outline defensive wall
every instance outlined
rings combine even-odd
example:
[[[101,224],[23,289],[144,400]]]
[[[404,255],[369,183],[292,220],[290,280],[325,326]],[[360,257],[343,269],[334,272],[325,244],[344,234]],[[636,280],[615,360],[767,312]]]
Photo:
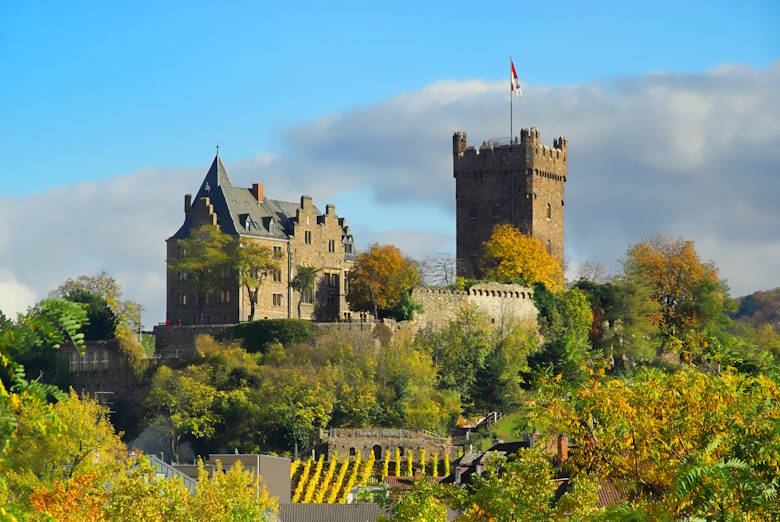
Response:
[[[467,306],[474,306],[488,317],[496,327],[502,327],[514,322],[536,323],[537,310],[533,302],[533,289],[513,284],[481,283],[464,290],[452,290],[429,287],[418,287],[413,290],[411,298],[422,306],[423,312],[415,318],[419,329],[430,328],[436,330],[447,326],[450,321],[456,318],[461,309]]]
[[[391,462],[395,460],[395,449],[399,449],[401,457],[405,457],[408,451],[414,451],[415,460],[419,460],[420,450],[425,449],[427,458],[432,458],[435,452],[441,459],[447,454],[454,457],[452,438],[442,437],[425,430],[375,427],[377,428],[333,428],[320,430],[320,441],[327,447],[328,459],[338,452],[339,458],[346,455],[354,456],[359,449],[364,459],[373,451],[377,461],[383,459],[389,450]]]

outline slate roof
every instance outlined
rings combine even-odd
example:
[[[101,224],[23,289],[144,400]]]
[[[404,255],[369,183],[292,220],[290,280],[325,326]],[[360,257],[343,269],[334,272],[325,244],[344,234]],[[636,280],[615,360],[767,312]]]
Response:
[[[216,213],[221,231],[233,235],[287,239],[292,235],[294,218],[300,207],[299,203],[275,200],[266,197],[261,201],[257,201],[249,188],[233,186],[219,155],[216,155],[193,200],[193,205],[203,197],[208,197]],[[170,239],[178,239],[189,236],[190,224],[186,219],[184,223]],[[321,214],[318,208],[314,207],[316,213]],[[273,220],[273,231],[269,224]]]
[[[379,505],[375,503],[331,504],[280,504],[278,518],[279,522],[375,522],[382,511]]]

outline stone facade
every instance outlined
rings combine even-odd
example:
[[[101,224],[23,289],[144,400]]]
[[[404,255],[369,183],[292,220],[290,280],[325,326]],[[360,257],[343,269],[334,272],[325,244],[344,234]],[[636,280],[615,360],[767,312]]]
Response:
[[[250,188],[236,187],[231,184],[221,160],[217,155],[194,199],[188,193],[184,199],[185,223],[167,242],[167,260],[186,254],[178,241],[188,237],[191,230],[203,224],[209,224],[234,237],[248,237],[269,249],[278,261],[280,271],[265,275],[259,290],[254,319],[293,318],[298,317],[298,302],[301,296],[290,287],[297,265],[318,268],[314,291],[301,299],[301,318],[331,321],[350,319],[351,314],[346,301],[346,274],[355,261],[354,241],[345,219],[336,215],[334,205],[327,205],[324,214],[315,207],[310,196],[301,196],[300,203],[272,200],[264,195],[262,184],[256,183]],[[188,283],[187,274],[174,272],[168,262],[167,279],[167,322],[172,325],[209,324],[231,324],[250,320],[251,304],[248,292],[232,271],[223,272],[217,288],[205,295],[197,295]]]
[[[453,136],[453,158],[456,183],[457,274],[466,277],[481,277],[479,261],[482,255],[482,244],[489,239],[495,225],[508,223],[541,239],[551,253],[563,264],[564,248],[564,188],[567,172],[567,140],[563,137],[555,138],[553,148],[541,145],[539,129],[522,129],[518,139],[484,141],[478,149],[467,144],[466,132],[456,132]]]
[[[412,296],[415,301],[422,305],[423,311],[415,318],[419,329],[430,328],[436,330],[446,327],[450,320],[454,320],[463,306],[475,306],[490,319],[491,323],[497,326],[503,326],[513,322],[526,322],[530,324],[536,324],[537,310],[533,301],[533,289],[512,284],[482,283],[465,290],[449,290],[438,288],[418,287],[413,290]]]
[[[420,450],[424,448],[429,459],[436,453],[442,460],[445,455],[455,456],[451,437],[441,437],[424,430],[389,428],[331,428],[327,430],[320,430],[320,441],[326,446],[329,458],[337,451],[340,457],[347,455],[354,456],[357,450],[361,450],[361,454],[365,459],[370,452],[374,452],[377,461],[381,461],[389,450],[391,462],[395,460],[395,449],[399,447],[402,458],[406,456],[406,451],[414,451],[415,463],[420,455]]]

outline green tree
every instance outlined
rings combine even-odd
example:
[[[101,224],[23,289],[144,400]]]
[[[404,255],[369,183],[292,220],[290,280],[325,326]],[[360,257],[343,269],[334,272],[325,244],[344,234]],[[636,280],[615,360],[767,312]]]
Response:
[[[574,519],[581,519],[596,511],[598,484],[584,473],[572,478],[570,486],[562,496],[556,499],[556,490],[559,484],[554,480],[554,470],[543,450],[538,447],[530,449],[522,449],[510,458],[497,458],[488,462],[483,474],[474,478],[471,491],[462,501],[463,514],[457,520],[465,522],[491,520],[510,522],[539,521]]]
[[[448,497],[450,496],[445,487],[431,480],[424,478],[415,482],[412,490],[400,496],[396,502],[391,505],[389,516],[380,515],[379,521],[390,522],[445,522],[447,518]]]
[[[587,298],[583,292],[575,288],[556,294],[547,291],[543,285],[538,284],[534,286],[534,302],[538,310],[539,331],[544,340],[541,350],[528,358],[529,366],[536,371],[552,370],[556,374],[561,374],[568,381],[576,381],[585,378],[590,357],[590,346],[588,336],[591,328],[593,316]]]
[[[250,303],[249,321],[253,321],[260,288],[263,280],[269,274],[280,270],[279,261],[271,253],[270,249],[253,239],[245,237],[241,237],[236,240],[232,240],[230,251],[229,265],[235,270],[238,275],[239,284],[246,288]]]
[[[83,328],[85,340],[108,340],[114,338],[119,319],[103,297],[82,289],[73,289],[64,296],[66,300],[83,304],[87,312],[89,324]]]
[[[171,456],[178,456],[179,441],[183,435],[191,435],[197,439],[212,436],[217,419],[212,407],[218,394],[214,388],[178,371],[173,370],[166,366],[161,366],[152,378],[150,389],[145,402],[148,420],[161,422],[167,430],[171,446]]]
[[[168,262],[169,269],[182,282],[184,287],[195,293],[197,297],[198,315],[198,321],[202,320],[202,306],[223,278],[226,271],[235,269],[233,265],[237,256],[232,254],[232,246],[233,240],[229,235],[222,233],[217,226],[206,224],[191,230],[189,237],[177,240],[176,244],[177,252]]]
[[[369,251],[358,255],[353,267],[347,275],[348,289],[346,298],[352,310],[366,311],[372,313],[376,310],[380,317],[388,317],[393,315],[402,297],[404,291],[408,292],[419,283],[419,273],[415,264],[410,260],[403,257],[397,247],[390,245],[381,246],[375,244],[370,247]]]
[[[118,282],[104,270],[93,276],[81,275],[75,279],[69,278],[49,295],[51,296],[68,299],[68,296],[74,296],[83,295],[84,292],[98,297],[105,301],[118,320],[120,326],[132,332],[138,332],[141,327],[141,315],[144,309],[141,305],[131,300],[122,298],[122,289]]]
[[[301,306],[304,295],[313,293],[316,279],[316,275],[319,269],[310,266],[298,265],[296,268],[296,274],[291,282],[292,289],[299,293],[299,297],[297,309],[299,320],[301,317]]]

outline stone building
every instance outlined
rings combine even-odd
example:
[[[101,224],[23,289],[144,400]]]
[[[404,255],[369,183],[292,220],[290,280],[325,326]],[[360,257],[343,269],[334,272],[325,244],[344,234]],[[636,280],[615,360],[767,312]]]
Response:
[[[567,172],[567,139],[562,137],[557,138],[551,147],[541,145],[539,129],[522,129],[519,138],[483,141],[478,149],[467,144],[467,133],[457,131],[453,136],[454,177],[456,181],[456,225],[457,233],[456,250],[458,275],[468,277],[482,276],[479,266],[483,243],[488,240],[495,225],[508,222],[525,233],[540,238],[550,252],[563,264],[564,248],[564,188]]]
[[[186,254],[178,245],[178,241],[189,236],[191,230],[203,224],[211,224],[233,237],[250,237],[266,247],[278,258],[280,270],[266,277],[260,287],[254,318],[296,318],[299,295],[290,286],[297,266],[312,266],[318,269],[314,292],[302,296],[301,318],[331,321],[349,319],[350,313],[346,301],[345,276],[355,260],[354,241],[345,219],[337,216],[334,205],[326,205],[324,214],[314,205],[311,196],[301,196],[300,203],[275,200],[265,196],[262,183],[254,183],[251,188],[233,186],[218,153],[194,198],[188,193],[184,198],[185,222],[174,235],[167,240],[167,260]],[[249,320],[250,304],[248,292],[239,282],[236,273],[228,271],[222,274],[221,284],[206,296],[194,295],[187,283],[187,274],[174,272],[168,261],[167,280],[167,321],[171,324],[229,324]]]

